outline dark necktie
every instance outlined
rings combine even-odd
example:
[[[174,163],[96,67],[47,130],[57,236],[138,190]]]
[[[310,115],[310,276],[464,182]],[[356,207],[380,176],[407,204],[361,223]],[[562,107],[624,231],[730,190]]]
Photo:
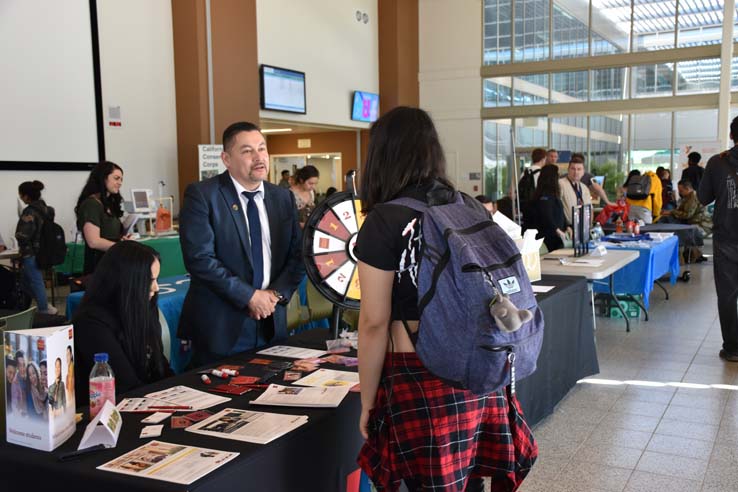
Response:
[[[253,192],[245,191],[241,193],[248,199],[247,210],[247,216],[252,257],[253,277],[253,281],[252,285],[257,289],[261,289],[264,277],[263,266],[262,232],[258,209],[255,200],[258,191]]]

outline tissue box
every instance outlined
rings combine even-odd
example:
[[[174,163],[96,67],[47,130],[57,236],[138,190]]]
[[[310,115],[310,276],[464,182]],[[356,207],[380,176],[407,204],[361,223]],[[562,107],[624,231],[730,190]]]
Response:
[[[522,260],[529,278],[530,282],[535,282],[541,280],[541,267],[540,252],[537,250],[533,251],[521,252]]]

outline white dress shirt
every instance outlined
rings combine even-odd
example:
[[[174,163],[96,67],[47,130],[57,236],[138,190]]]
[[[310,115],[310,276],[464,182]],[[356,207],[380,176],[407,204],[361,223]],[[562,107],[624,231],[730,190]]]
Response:
[[[264,201],[264,185],[262,181],[256,190],[247,190],[231,176],[230,176],[235,188],[241,202],[241,209],[248,228],[249,224],[247,214],[248,198],[242,194],[245,191],[258,191],[254,198],[258,211],[260,219],[262,235],[263,267],[263,282],[261,286],[254,286],[255,288],[264,289],[269,286],[271,279],[271,259],[272,255],[271,248],[271,241],[268,217]]]

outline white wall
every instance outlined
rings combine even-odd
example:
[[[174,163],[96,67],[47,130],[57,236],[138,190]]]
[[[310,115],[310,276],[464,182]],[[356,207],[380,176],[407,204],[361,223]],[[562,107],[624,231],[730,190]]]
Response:
[[[301,71],[306,73],[306,115],[260,110],[260,117],[267,118],[361,128],[367,128],[369,124],[351,121],[351,98],[354,90],[379,93],[378,64],[378,27],[377,0],[312,0],[308,1],[284,0],[257,0],[258,46],[258,58],[260,63]],[[369,20],[367,24],[356,20],[357,10],[368,14]]]
[[[166,184],[165,193],[178,196],[176,121],[171,0],[98,0],[98,18],[105,134],[106,157],[125,169],[123,195],[129,199],[131,188],[150,188],[157,194],[157,182],[162,179]],[[88,174],[84,172],[18,172],[0,171],[0,232],[6,241],[13,235],[17,221],[16,205],[17,187],[22,181],[39,179],[47,186],[42,196],[57,210],[57,220],[69,235],[74,226],[74,205]],[[107,106],[121,106],[122,127],[116,129],[107,125]]]
[[[432,114],[447,157],[449,175],[461,190],[471,194],[481,193],[482,180],[469,180],[469,173],[482,173],[482,121],[480,115],[482,96],[482,82],[479,74],[482,61],[482,0],[419,0],[419,58],[420,106]]]

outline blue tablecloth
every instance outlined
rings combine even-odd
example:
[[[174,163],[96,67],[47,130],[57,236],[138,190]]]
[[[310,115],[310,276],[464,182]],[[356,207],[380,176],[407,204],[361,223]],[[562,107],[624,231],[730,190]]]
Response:
[[[675,284],[680,271],[678,251],[679,251],[679,242],[676,236],[672,236],[661,242],[651,242],[651,248],[629,245],[624,247],[603,243],[609,248],[639,251],[639,258],[617,271],[614,275],[614,289],[617,294],[643,295],[643,303],[648,309],[650,293],[653,289],[654,281],[666,274],[670,273],[670,284]],[[608,293],[609,289],[607,282],[594,282],[594,291]]]
[[[190,279],[186,274],[159,279],[159,285],[160,289],[158,303],[162,321],[163,339],[169,339],[169,351],[165,346],[165,352],[170,361],[170,365],[175,373],[181,373],[189,362],[191,357],[191,352],[188,345],[184,345],[176,335],[183,303],[189,286]],[[67,316],[70,320],[82,300],[83,291],[68,295],[66,310]]]

